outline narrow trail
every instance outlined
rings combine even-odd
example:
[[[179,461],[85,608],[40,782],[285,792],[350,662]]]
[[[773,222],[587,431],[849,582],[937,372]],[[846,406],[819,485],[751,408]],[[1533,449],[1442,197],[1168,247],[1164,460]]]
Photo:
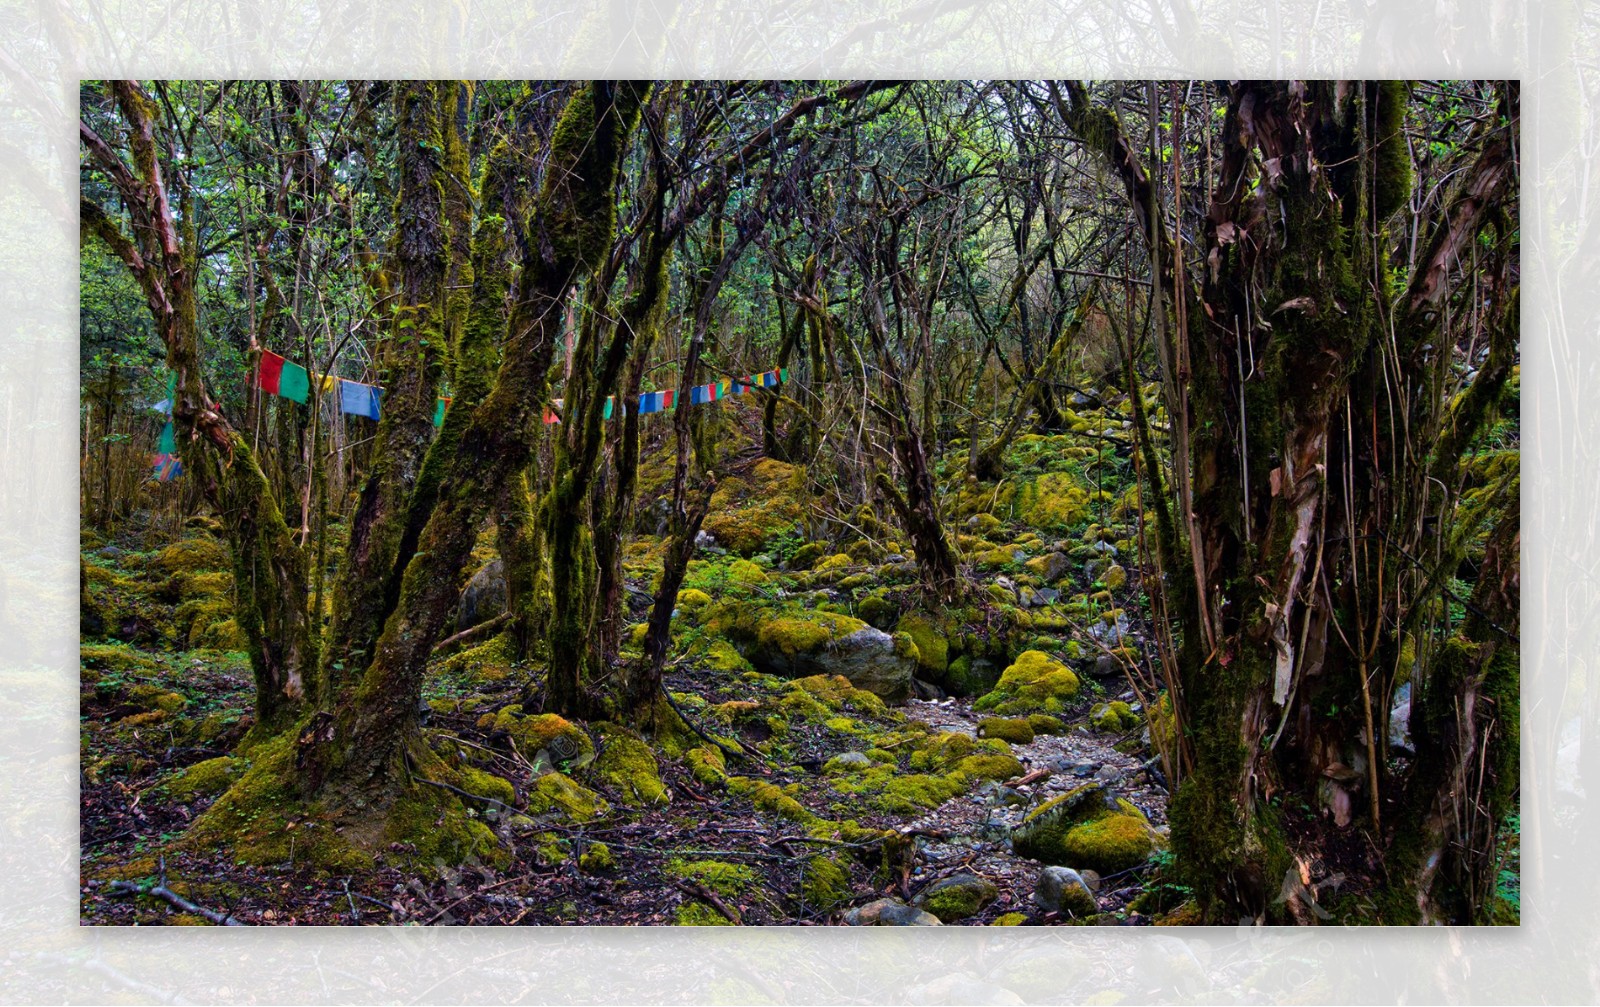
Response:
[[[1038,781],[1014,787],[988,783],[904,824],[902,830],[917,837],[918,857],[910,880],[913,891],[954,874],[971,873],[996,884],[1001,894],[983,915],[987,919],[1008,912],[1036,912],[1031,895],[1044,864],[1013,854],[1009,834],[1034,807],[1088,782],[1101,781],[1140,808],[1159,832],[1166,833],[1167,795],[1137,757],[1114,750],[1120,735],[1095,733],[1079,723],[1062,735],[1039,735],[1030,743],[1012,745],[1013,753],[1031,774],[1044,769],[1049,774]],[[918,720],[939,731],[963,732],[974,736],[983,714],[973,710],[971,698],[909,701],[902,710],[908,718]],[[1130,879],[1112,876],[1097,880],[1091,871],[1086,876],[1103,913],[1121,909],[1143,889]]]

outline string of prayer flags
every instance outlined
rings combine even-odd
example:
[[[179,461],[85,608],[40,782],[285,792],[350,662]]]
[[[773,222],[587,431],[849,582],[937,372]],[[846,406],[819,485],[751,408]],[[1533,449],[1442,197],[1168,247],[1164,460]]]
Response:
[[[343,413],[367,417],[375,421],[379,419],[379,408],[382,389],[378,387],[340,378],[340,408]]]
[[[433,425],[436,427],[442,427],[446,413],[452,400],[452,397],[444,397],[442,396],[437,399],[435,412],[433,418]]]

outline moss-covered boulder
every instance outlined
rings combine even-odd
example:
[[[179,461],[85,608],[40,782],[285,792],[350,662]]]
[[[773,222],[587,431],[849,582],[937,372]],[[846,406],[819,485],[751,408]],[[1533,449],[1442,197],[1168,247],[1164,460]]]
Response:
[[[577,783],[565,774],[558,772],[549,772],[541,775],[529,786],[527,807],[530,814],[559,813],[579,824],[589,823],[607,814],[610,809],[608,803],[595,792]]]
[[[916,666],[915,649],[901,645],[889,634],[850,616],[813,610],[774,613],[761,620],[754,641],[746,646],[745,656],[757,670],[787,676],[838,675],[892,703],[902,701],[911,694],[911,680]]]
[[[583,729],[556,714],[523,715],[521,705],[511,705],[501,709],[492,722],[492,730],[506,732],[524,758],[537,764],[542,761],[549,765],[564,769],[577,768],[592,762],[595,756],[594,742]]]
[[[604,780],[615,788],[622,803],[631,807],[669,803],[670,793],[661,781],[657,761],[649,746],[640,739],[613,727],[608,732],[595,764],[595,772]]]
[[[1024,714],[1033,712],[1058,713],[1078,694],[1079,681],[1076,675],[1063,664],[1042,651],[1028,650],[1019,655],[1014,663],[1005,669],[994,689],[977,700],[974,707],[981,711],[991,711],[1004,715]]]
[[[908,634],[917,646],[920,674],[924,679],[942,685],[947,681],[950,661],[950,643],[945,629],[936,618],[922,612],[911,612],[902,617],[897,627],[898,631]]]
[[[851,884],[848,870],[836,858],[825,856],[814,856],[804,862],[800,882],[800,896],[806,908],[812,910],[830,910],[849,900],[851,893]]]
[[[931,913],[915,907],[906,905],[894,899],[884,898],[853,909],[843,915],[843,923],[852,926],[937,926],[942,925],[941,919]]]
[[[1090,710],[1089,721],[1096,730],[1104,732],[1121,732],[1136,729],[1142,722],[1138,714],[1134,712],[1129,704],[1123,701],[1114,701],[1107,703],[1098,704]]]
[[[940,880],[922,890],[913,901],[913,906],[924,910],[939,918],[944,923],[949,923],[975,915],[998,896],[998,889],[993,883],[971,874],[964,873]]]
[[[579,869],[586,874],[593,874],[607,872],[614,870],[616,866],[615,858],[609,846],[602,842],[596,842],[589,845],[579,857]]]
[[[183,540],[166,547],[157,554],[152,564],[153,568],[167,575],[205,571],[226,571],[232,566],[227,549],[220,543],[209,537],[198,537]]]
[[[1054,865],[1091,870],[1103,875],[1125,871],[1144,862],[1156,848],[1156,836],[1145,817],[1131,803],[1117,800],[1099,784],[1087,784],[1038,806],[1011,832],[1014,853]]]
[[[806,517],[804,468],[769,459],[757,463],[748,474],[723,478],[710,502],[710,512],[703,521],[703,528],[729,550],[746,557],[761,551],[770,541],[791,530]]]
[[[986,717],[980,720],[977,729],[978,736],[985,738],[997,738],[1015,744],[1029,744],[1035,739],[1035,732],[1030,720],[1021,718]]]
[[[1013,503],[1015,516],[1026,525],[1038,529],[1063,531],[1078,525],[1088,518],[1092,501],[1089,489],[1080,485],[1072,475],[1067,473],[1047,473],[1024,485],[1017,491]]]

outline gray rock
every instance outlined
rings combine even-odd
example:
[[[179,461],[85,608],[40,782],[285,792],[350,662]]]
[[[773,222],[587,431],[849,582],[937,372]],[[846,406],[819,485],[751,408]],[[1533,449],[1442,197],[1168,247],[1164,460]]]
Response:
[[[896,655],[894,640],[887,632],[868,626],[837,639],[825,640],[807,649],[788,652],[778,647],[764,647],[758,642],[751,644],[745,656],[759,671],[793,677],[801,677],[820,674],[845,676],[855,687],[874,693],[888,702],[901,702],[913,692],[912,678],[918,664],[913,657]]]
[[[1050,866],[1044,868],[1037,880],[1033,897],[1035,904],[1044,912],[1061,912],[1080,917],[1093,915],[1098,912],[1098,905],[1086,881],[1077,871],[1065,867]]]
[[[695,545],[697,549],[711,549],[717,547],[718,543],[714,535],[707,531],[701,530],[696,534]]]
[[[503,563],[496,558],[478,570],[468,582],[462,593],[457,612],[456,632],[463,631],[505,613],[507,604],[507,589]]]
[[[1124,776],[1124,771],[1115,766],[1107,764],[1100,767],[1094,774],[1095,779],[1101,781],[1108,783],[1116,783],[1121,781]]]
[[[1121,678],[1123,674],[1123,667],[1113,656],[1102,654],[1097,657],[1090,673],[1094,678],[1101,679]]]
[[[848,751],[835,756],[827,761],[824,767],[824,772],[848,772],[858,769],[869,768],[872,764],[871,759],[862,752]]]
[[[845,924],[853,926],[938,926],[943,924],[936,916],[893,899],[884,898],[853,909],[846,913],[843,918]]]
[[[903,564],[908,562],[908,558],[902,554],[898,553],[894,553],[885,557],[884,564],[889,565]]]
[[[1045,582],[1053,583],[1066,573],[1070,566],[1070,561],[1067,555],[1059,551],[1047,553],[1043,558],[1044,562],[1044,569],[1040,575]]]
[[[962,873],[943,879],[923,889],[912,902],[915,907],[925,909],[946,923],[973,916],[998,896],[998,888],[992,883],[969,873]]]
[[[1061,593],[1058,589],[1052,588],[1040,588],[1034,592],[1034,602],[1038,605],[1044,605],[1053,604],[1059,600]]]
[[[1104,541],[1100,541],[1090,544],[1090,548],[1108,557],[1115,557],[1118,553],[1118,548],[1112,543]]]

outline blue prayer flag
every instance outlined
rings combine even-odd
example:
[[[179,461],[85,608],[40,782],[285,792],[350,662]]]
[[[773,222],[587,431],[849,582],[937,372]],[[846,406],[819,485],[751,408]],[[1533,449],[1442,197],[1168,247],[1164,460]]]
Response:
[[[374,420],[379,420],[379,404],[382,388],[347,380],[341,380],[340,386],[341,400],[341,412],[367,417]]]

